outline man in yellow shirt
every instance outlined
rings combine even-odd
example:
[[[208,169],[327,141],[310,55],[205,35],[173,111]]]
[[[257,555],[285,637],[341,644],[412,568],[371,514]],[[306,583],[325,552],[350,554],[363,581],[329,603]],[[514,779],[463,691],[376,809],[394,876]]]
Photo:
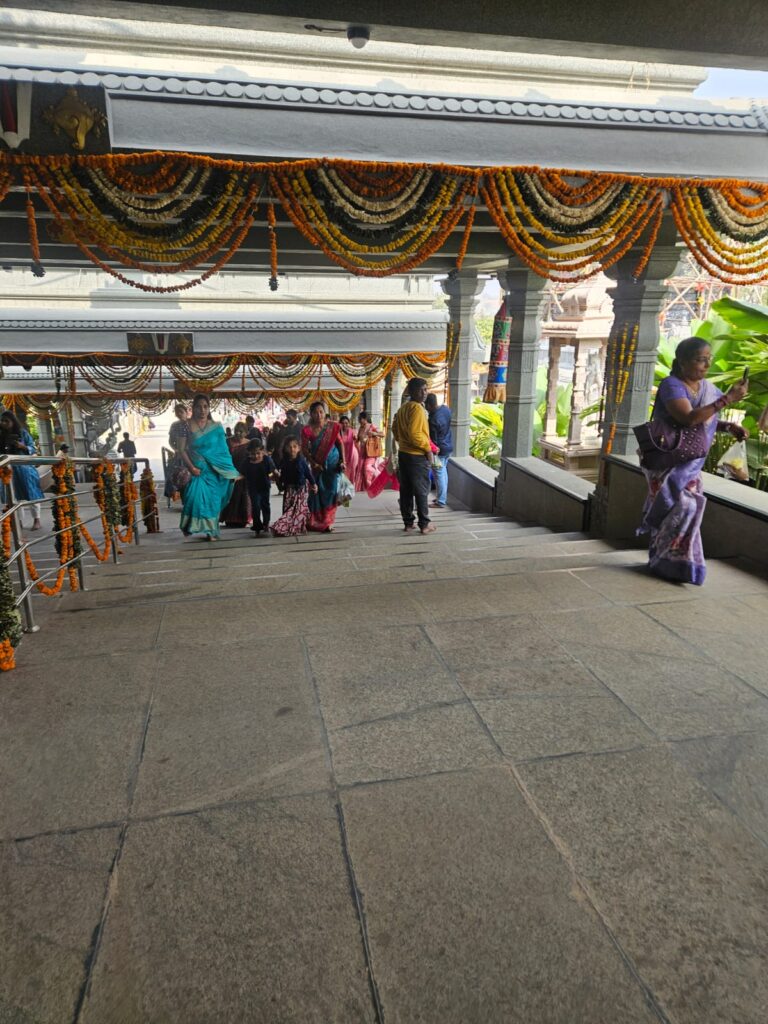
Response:
[[[398,475],[400,486],[399,503],[404,525],[404,532],[412,532],[415,528],[414,505],[415,499],[419,528],[422,534],[435,533],[436,527],[429,522],[428,503],[432,457],[427,415],[424,405],[427,393],[427,385],[425,379],[414,377],[408,381],[407,390],[409,398],[396,413],[392,423],[392,433],[399,447],[398,462]]]

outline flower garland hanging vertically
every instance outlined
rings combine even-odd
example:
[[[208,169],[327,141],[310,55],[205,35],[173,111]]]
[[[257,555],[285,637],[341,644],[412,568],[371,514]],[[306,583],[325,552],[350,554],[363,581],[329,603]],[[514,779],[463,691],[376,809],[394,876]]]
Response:
[[[150,468],[146,467],[141,474],[139,489],[141,500],[142,517],[148,533],[160,533],[160,524],[157,499],[154,478]]]
[[[618,415],[625,396],[636,351],[639,333],[639,325],[635,324],[631,329],[625,324],[621,332],[615,335],[611,344],[606,375],[606,395],[611,411],[611,420],[607,436],[604,442],[603,452],[606,456],[611,453],[617,430]]]

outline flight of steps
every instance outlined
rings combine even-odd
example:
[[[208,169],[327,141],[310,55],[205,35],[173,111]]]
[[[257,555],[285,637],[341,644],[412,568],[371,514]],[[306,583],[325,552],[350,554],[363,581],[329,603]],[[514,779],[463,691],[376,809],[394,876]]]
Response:
[[[382,587],[388,584],[451,581],[580,570],[602,565],[635,565],[645,560],[643,552],[620,550],[580,533],[555,533],[547,528],[516,523],[504,517],[447,509],[432,513],[437,532],[428,536],[403,533],[394,493],[386,493],[373,501],[360,494],[349,508],[338,511],[336,531],[330,535],[309,534],[296,538],[253,537],[249,530],[223,529],[219,542],[183,538],[178,529],[178,508],[161,511],[162,534],[142,535],[140,546],[122,545],[120,564],[100,563],[89,557],[86,567],[87,593],[65,594],[53,604],[57,612],[124,606],[127,616],[131,607],[173,600],[232,597],[233,601],[279,593],[321,591],[324,600],[333,600],[333,591]],[[39,598],[34,605],[50,613],[52,603]],[[273,518],[279,514],[280,498],[273,494]]]

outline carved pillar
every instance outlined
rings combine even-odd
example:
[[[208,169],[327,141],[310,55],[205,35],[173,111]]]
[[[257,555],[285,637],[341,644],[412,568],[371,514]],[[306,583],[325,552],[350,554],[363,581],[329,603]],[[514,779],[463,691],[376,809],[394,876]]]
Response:
[[[603,454],[609,447],[612,454],[627,454],[636,451],[636,441],[631,427],[647,420],[652,390],[657,351],[660,337],[659,318],[667,293],[667,279],[674,275],[683,251],[675,244],[677,239],[673,223],[669,221],[663,225],[650,260],[641,278],[635,280],[633,275],[640,253],[636,249],[606,271],[607,276],[615,283],[608,290],[614,304],[614,319],[609,338],[606,370],[609,374],[614,356],[636,336],[636,348],[622,400],[616,405],[611,394],[607,395],[603,434]]]
[[[506,295],[507,311],[512,320],[511,326],[502,448],[502,457],[517,458],[530,456],[533,442],[538,354],[540,335],[540,308],[547,281],[511,259],[509,268],[497,276]]]
[[[376,426],[381,426],[383,417],[383,402],[384,382],[383,380],[367,389],[364,394],[364,407],[366,412],[370,413],[373,421]]]
[[[545,440],[557,440],[557,393],[559,380],[560,362],[562,346],[560,340],[550,339],[545,412],[543,427],[543,436]]]
[[[404,374],[399,370],[395,370],[389,376],[391,384],[391,393],[389,415],[389,419],[386,425],[386,439],[387,451],[391,451],[391,425],[395,415],[402,403],[403,394],[406,384],[406,380]]]
[[[452,416],[452,429],[454,445],[454,455],[460,457],[469,455],[472,394],[472,356],[474,332],[474,312],[478,297],[484,286],[484,281],[479,280],[475,271],[462,271],[441,282],[445,293],[451,323],[459,330],[457,355],[449,371],[449,399]]]
[[[568,447],[577,447],[581,444],[583,422],[580,415],[586,404],[585,391],[589,346],[583,341],[575,338],[574,347],[574,362],[570,416],[567,441]]]
[[[605,370],[608,384],[603,426],[602,455],[611,454],[618,455],[633,454],[638,446],[631,427],[648,420],[659,337],[659,318],[667,293],[667,279],[674,276],[683,251],[676,245],[677,237],[673,222],[667,215],[650,260],[641,277],[635,281],[633,273],[640,255],[640,250],[633,250],[605,273],[615,284],[607,290],[614,303],[614,319],[607,345]],[[599,537],[604,533],[609,483],[608,464],[602,459],[591,511],[591,532]],[[616,363],[616,357],[635,337],[636,349],[619,402],[615,401],[615,383],[612,379],[611,369]]]

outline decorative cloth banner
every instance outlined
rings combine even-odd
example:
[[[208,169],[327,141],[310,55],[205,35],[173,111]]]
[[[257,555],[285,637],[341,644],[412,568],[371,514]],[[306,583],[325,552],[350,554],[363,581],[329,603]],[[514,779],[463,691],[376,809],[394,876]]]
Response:
[[[506,302],[504,299],[494,318],[488,378],[483,397],[484,402],[493,403],[504,402],[506,398],[506,388],[510,334],[512,318],[507,316]]]
[[[276,211],[281,211],[309,243],[351,274],[376,277],[407,273],[434,256],[464,222],[455,265],[461,267],[481,203],[511,249],[535,273],[554,280],[575,281],[611,266],[632,250],[640,251],[634,274],[640,277],[648,262],[667,206],[694,259],[710,274],[729,283],[757,283],[768,279],[768,183],[727,179],[679,179],[526,166],[474,167],[319,159],[267,163],[224,160],[182,153],[35,156],[0,152],[0,202],[13,190],[23,190],[32,262],[41,263],[35,206],[43,206],[53,218],[46,231],[55,240],[75,245],[89,261],[130,286],[153,292],[185,291],[218,272],[231,259],[257,221],[269,234],[271,287],[276,287],[279,232]],[[175,284],[148,285],[125,276],[115,265],[158,275],[179,274],[206,267],[196,279]]]

